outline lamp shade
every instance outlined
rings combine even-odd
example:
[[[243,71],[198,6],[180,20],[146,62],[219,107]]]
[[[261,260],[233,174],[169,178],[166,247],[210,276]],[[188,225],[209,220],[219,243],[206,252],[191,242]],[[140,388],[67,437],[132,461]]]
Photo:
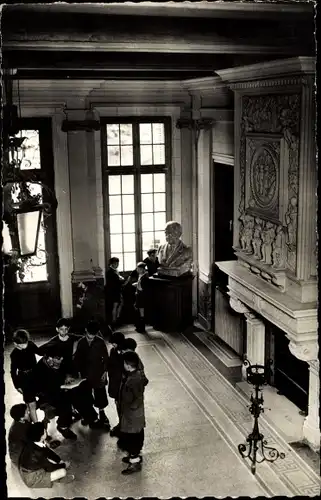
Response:
[[[36,206],[27,210],[19,209],[15,211],[16,217],[16,223],[17,233],[19,244],[19,248],[21,257],[27,257],[35,255],[37,251],[38,241],[42,211],[42,206]]]
[[[9,228],[6,222],[3,221],[2,234],[2,251],[5,255],[9,255],[11,254],[13,249],[12,246],[12,241],[10,233]]]

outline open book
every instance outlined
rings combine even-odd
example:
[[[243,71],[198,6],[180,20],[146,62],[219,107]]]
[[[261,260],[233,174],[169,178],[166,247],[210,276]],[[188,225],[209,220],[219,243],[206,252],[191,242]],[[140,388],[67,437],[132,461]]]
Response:
[[[61,389],[71,389],[75,388],[81,384],[84,380],[87,380],[84,378],[70,378],[65,384],[61,385]]]

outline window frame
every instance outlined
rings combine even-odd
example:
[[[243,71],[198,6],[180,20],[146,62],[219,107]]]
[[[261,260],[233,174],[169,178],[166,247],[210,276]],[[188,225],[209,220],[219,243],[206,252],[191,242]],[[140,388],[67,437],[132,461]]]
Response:
[[[109,206],[109,175],[120,175],[132,174],[134,179],[135,238],[136,246],[136,261],[140,260],[146,256],[143,256],[142,229],[141,194],[141,174],[150,174],[165,173],[165,179],[166,221],[171,220],[172,214],[172,118],[168,116],[133,116],[119,117],[101,117],[101,158],[102,180],[103,211],[105,255],[105,269],[108,270],[108,263],[111,256],[110,239],[110,226],[109,219],[110,215]],[[133,166],[114,166],[108,167],[107,136],[107,124],[122,124],[124,123],[132,124],[133,128]],[[164,123],[165,167],[160,165],[140,165],[139,123]],[[122,271],[121,274],[128,275],[131,271]]]

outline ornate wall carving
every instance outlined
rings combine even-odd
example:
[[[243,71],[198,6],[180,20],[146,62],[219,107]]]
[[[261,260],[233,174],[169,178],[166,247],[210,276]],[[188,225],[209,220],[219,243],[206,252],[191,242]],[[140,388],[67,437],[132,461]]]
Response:
[[[239,215],[239,246],[237,255],[242,259],[242,254],[257,274],[266,275],[271,282],[275,281],[273,273],[286,270],[295,273],[296,269],[298,198],[299,142],[299,132],[301,97],[299,93],[287,94],[243,95],[240,128],[240,194],[238,211]],[[264,264],[263,268],[255,269],[255,262]]]

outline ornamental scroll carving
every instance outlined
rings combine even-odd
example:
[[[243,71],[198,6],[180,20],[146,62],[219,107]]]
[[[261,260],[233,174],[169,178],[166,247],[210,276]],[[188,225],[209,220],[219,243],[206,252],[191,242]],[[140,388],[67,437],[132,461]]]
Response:
[[[287,269],[295,273],[296,267],[298,184],[299,152],[299,132],[301,97],[299,92],[287,95],[246,95],[242,97],[242,110],[240,144],[240,177],[239,220],[239,245],[242,253],[276,270]]]

